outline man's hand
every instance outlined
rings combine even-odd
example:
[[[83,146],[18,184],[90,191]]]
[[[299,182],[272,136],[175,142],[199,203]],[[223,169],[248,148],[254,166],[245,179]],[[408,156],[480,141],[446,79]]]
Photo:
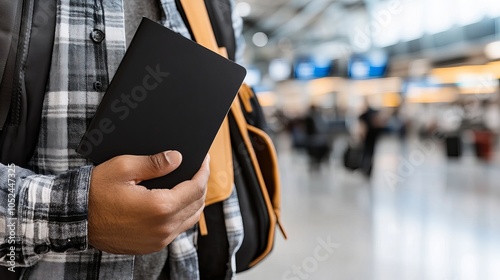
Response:
[[[118,156],[97,166],[93,169],[89,194],[89,230],[89,243],[94,247],[106,252],[118,254],[146,254],[159,251],[165,247],[181,233],[193,226],[198,221],[204,206],[207,182],[209,175],[209,161],[208,156],[198,173],[190,180],[179,184],[171,189],[157,189],[149,190],[138,184],[142,181],[163,176],[173,171],[180,165],[182,158],[180,153],[172,151],[149,156]]]

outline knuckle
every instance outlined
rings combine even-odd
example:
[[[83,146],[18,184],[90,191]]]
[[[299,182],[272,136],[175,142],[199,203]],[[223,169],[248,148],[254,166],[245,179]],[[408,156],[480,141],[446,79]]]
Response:
[[[205,193],[200,197],[199,202],[200,200],[203,204],[205,202],[206,198],[206,193]]]
[[[154,171],[162,170],[164,164],[162,158],[157,155],[149,155],[148,157],[150,164],[150,166],[153,170]]]
[[[197,190],[199,194],[203,194],[205,192],[206,188],[206,183],[202,182],[197,182],[196,185],[196,190]]]
[[[196,200],[199,200],[204,198],[206,194],[206,184],[197,183],[196,185],[195,183],[195,191],[194,195]]]
[[[175,228],[174,226],[175,226],[174,222],[180,210],[177,210],[182,208],[184,207],[181,207],[180,203],[176,203],[175,205],[166,205],[160,206],[156,208],[156,219],[161,223],[160,226],[163,227],[163,233],[171,234]]]
[[[151,205],[153,213],[155,213],[155,216],[163,217],[165,218],[169,218],[173,211],[170,204],[168,205],[165,204],[165,203],[158,201],[160,203],[152,203]]]
[[[200,185],[199,186],[199,190],[202,196],[204,197],[206,195],[208,188],[208,187],[207,183],[205,183]]]
[[[199,211],[198,215],[200,215],[202,211],[205,207],[205,202],[206,201],[202,200],[199,205],[198,213]]]

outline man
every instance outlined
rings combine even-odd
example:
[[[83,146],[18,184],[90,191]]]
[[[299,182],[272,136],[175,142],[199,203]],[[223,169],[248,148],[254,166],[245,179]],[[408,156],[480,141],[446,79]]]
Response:
[[[362,125],[362,134],[364,143],[361,167],[362,172],[368,177],[370,177],[372,173],[374,160],[374,155],[376,147],[377,142],[381,132],[382,132],[383,122],[379,112],[371,107],[369,103],[368,98],[364,98],[364,105],[365,107],[363,113],[358,117]]]
[[[28,169],[4,162],[0,166],[0,265],[16,271],[22,279],[200,279],[195,247],[197,231],[196,224],[203,209],[209,172],[208,157],[192,180],[181,183],[170,190],[148,190],[140,185],[141,181],[162,176],[172,172],[182,162],[182,155],[175,151],[167,151],[151,156],[119,156],[95,167],[75,152],[76,148],[106,89],[142,16],[154,19],[186,37],[191,37],[174,0],[139,0],[129,1],[115,0],[57,0],[54,43],[41,115],[39,136]],[[232,220],[241,219],[239,209],[226,209],[226,205],[238,200],[234,193],[223,206]],[[242,236],[233,236],[227,240],[234,243],[229,257],[233,258]],[[241,34],[241,19],[232,15],[236,35]],[[232,279],[235,269],[229,259],[226,279]],[[11,110],[9,117],[12,124],[13,114]],[[16,203],[11,209],[10,199]],[[242,226],[237,220],[233,226]],[[0,10],[0,15],[10,11]]]

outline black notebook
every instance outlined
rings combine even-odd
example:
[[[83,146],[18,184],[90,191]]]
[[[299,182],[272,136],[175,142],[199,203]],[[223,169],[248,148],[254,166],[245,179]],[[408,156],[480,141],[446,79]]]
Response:
[[[247,73],[244,68],[153,21],[143,18],[141,23],[82,140],[76,150],[97,165],[119,155],[150,155],[169,150],[178,150],[184,156],[181,165],[173,172],[163,177],[142,182],[147,188],[171,188],[181,182],[192,178],[199,169]]]

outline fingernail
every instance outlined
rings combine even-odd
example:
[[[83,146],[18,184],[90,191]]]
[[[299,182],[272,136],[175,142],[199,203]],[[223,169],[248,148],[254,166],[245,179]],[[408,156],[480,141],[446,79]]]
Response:
[[[168,151],[164,153],[166,159],[168,163],[168,164],[172,165],[173,164],[178,164],[181,160],[181,154],[177,151]]]

